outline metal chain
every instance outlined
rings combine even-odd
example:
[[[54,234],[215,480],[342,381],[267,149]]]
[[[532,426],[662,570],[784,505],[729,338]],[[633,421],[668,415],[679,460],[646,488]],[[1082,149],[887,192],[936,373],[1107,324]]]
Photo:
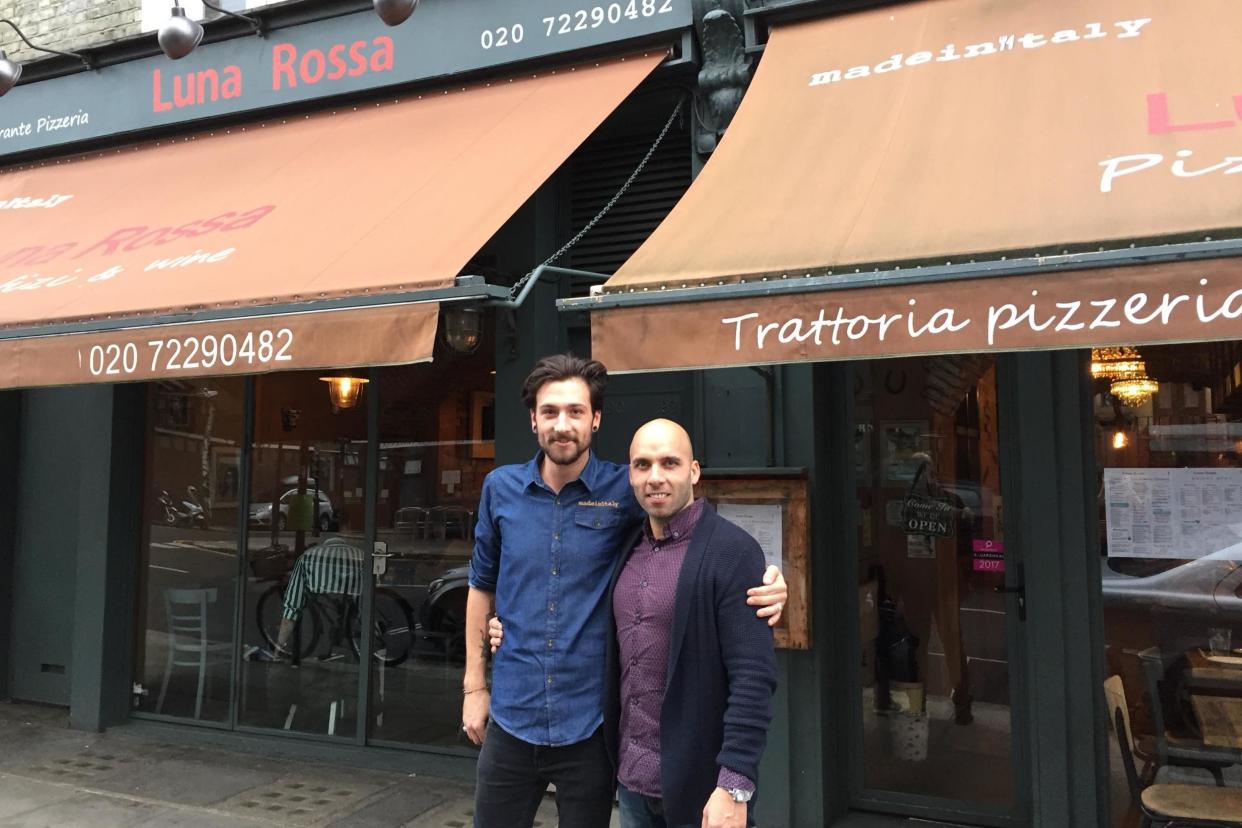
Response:
[[[530,271],[513,285],[510,292],[510,299],[516,298],[520,291],[539,269],[553,263],[566,253],[592,229],[596,226],[625,194],[650,161],[680,113],[685,100],[679,100],[668,119],[644,157],[618,191],[596,215],[576,234],[559,249],[538,266]]]

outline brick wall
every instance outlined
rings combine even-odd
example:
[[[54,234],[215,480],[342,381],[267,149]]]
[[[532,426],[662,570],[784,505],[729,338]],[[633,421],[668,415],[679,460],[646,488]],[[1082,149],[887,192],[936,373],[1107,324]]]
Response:
[[[51,48],[70,50],[112,41],[140,32],[141,0],[0,0],[0,18],[12,19],[33,43]],[[20,61],[38,58],[43,54],[27,48],[9,26],[0,25],[0,48],[7,52],[9,57]]]

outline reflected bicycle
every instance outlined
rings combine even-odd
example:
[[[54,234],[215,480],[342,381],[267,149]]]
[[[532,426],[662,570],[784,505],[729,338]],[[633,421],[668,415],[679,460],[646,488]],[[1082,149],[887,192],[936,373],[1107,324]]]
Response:
[[[295,663],[311,656],[322,640],[325,646],[318,656],[322,660],[329,660],[344,638],[356,661],[361,659],[361,609],[355,595],[319,593],[306,591],[306,600],[287,647]],[[373,621],[371,635],[371,650],[373,659],[387,667],[395,667],[406,661],[413,650],[415,631],[412,609],[406,600],[393,590],[378,587],[374,592]],[[262,637],[270,652],[276,652],[282,613],[285,584],[277,584],[266,590],[256,604],[256,620]]]

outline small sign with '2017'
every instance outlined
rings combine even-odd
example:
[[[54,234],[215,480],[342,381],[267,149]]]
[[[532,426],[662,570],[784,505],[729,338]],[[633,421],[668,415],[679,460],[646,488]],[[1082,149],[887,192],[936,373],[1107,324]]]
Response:
[[[1001,573],[1005,572],[1004,549],[1002,541],[985,539],[976,539],[972,541],[973,561],[972,570],[978,572],[994,572]]]

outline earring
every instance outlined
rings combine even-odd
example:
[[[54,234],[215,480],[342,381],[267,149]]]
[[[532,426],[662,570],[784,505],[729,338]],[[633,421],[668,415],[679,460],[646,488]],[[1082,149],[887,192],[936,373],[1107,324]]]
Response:
[[[537,433],[537,427],[533,425],[532,426],[532,433]]]
[[[592,433],[597,433],[599,429],[599,427],[598,426],[594,426],[592,430],[594,432]]]

